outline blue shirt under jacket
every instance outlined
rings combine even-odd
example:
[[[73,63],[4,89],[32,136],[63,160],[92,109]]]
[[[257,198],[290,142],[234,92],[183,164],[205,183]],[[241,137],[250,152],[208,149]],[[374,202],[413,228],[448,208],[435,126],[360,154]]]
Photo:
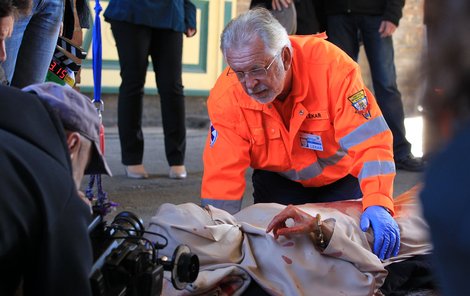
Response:
[[[178,32],[184,32],[189,28],[196,28],[196,6],[188,0],[111,0],[107,8],[104,13],[105,20],[122,21],[154,28],[165,29],[171,29]]]

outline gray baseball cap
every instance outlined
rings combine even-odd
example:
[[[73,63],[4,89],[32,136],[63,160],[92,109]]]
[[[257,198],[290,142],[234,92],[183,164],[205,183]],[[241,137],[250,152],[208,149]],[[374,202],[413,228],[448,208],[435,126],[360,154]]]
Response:
[[[65,129],[79,133],[93,143],[92,154],[90,162],[85,170],[85,174],[106,174],[111,176],[112,174],[100,149],[100,141],[99,132],[101,124],[97,110],[91,100],[77,91],[69,87],[50,82],[34,84],[21,89],[24,91],[34,93],[44,102],[48,104],[57,114],[61,120]]]

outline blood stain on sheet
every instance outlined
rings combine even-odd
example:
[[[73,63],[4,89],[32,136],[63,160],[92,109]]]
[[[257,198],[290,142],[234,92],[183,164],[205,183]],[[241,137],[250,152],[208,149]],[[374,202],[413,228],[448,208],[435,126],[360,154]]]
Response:
[[[289,257],[282,255],[282,259],[288,264],[292,264],[292,261]]]
[[[294,246],[294,242],[290,241],[292,242],[287,242],[282,245],[284,247],[290,247]]]

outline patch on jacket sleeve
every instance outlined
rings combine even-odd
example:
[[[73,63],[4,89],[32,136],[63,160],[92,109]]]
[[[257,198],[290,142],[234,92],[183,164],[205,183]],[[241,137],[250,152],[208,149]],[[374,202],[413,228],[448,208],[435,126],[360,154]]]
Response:
[[[210,130],[210,147],[214,147],[212,146],[214,145],[216,141],[218,136],[218,132],[217,131],[211,123]]]
[[[352,105],[356,110],[356,114],[357,113],[361,115],[366,119],[368,119],[371,117],[370,112],[370,106],[369,104],[364,90],[360,90],[348,98]]]

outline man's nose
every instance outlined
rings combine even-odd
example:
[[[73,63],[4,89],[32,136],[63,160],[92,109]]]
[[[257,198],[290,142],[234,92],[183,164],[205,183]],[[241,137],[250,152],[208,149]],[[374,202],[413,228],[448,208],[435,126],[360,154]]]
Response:
[[[254,78],[250,75],[247,73],[245,73],[245,84],[248,89],[252,89],[259,83],[258,79]]]

